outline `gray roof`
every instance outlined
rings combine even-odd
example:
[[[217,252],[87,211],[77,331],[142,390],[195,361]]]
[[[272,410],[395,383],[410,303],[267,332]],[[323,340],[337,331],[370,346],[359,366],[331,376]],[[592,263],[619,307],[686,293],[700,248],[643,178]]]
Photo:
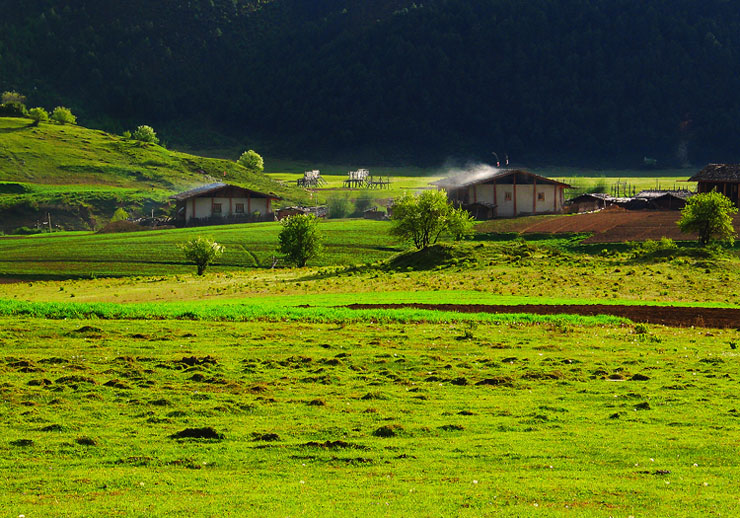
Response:
[[[481,183],[496,179],[503,178],[515,174],[521,174],[533,177],[546,183],[562,185],[566,187],[571,187],[567,184],[523,170],[517,169],[499,169],[490,167],[486,167],[478,171],[470,172],[464,171],[431,183],[440,187],[453,188],[459,188]]]
[[[689,181],[716,182],[740,182],[740,164],[709,164],[699,172],[690,178]]]
[[[252,194],[255,194],[261,197],[276,199],[282,199],[274,193],[264,193],[250,189],[237,185],[218,182],[205,185],[174,195],[170,196],[170,199],[174,199],[180,201],[196,197],[201,197],[228,187],[239,189]]]
[[[657,199],[666,196],[670,196],[684,200],[687,199],[694,194],[694,193],[689,190],[680,189],[682,190],[647,190],[641,191],[634,196],[636,198]]]

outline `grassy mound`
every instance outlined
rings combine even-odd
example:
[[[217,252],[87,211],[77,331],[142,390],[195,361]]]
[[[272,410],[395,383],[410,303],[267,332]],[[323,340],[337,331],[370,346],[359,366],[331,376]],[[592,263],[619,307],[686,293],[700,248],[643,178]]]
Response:
[[[0,149],[0,193],[5,195],[0,202],[0,230],[6,232],[23,225],[31,226],[46,219],[46,214],[51,213],[53,221],[68,229],[96,228],[120,206],[135,214],[147,212],[158,207],[169,195],[201,184],[221,181],[238,184],[260,192],[273,192],[293,203],[307,202],[305,191],[283,185],[263,174],[250,171],[232,161],[196,156],[78,126],[42,123],[35,127],[29,119],[0,118],[0,134],[2,138]]]
[[[479,259],[474,248],[466,245],[440,243],[421,250],[405,252],[398,255],[389,260],[386,264],[388,269],[395,270],[407,270],[414,271],[438,269],[459,266],[472,266],[477,264]]]

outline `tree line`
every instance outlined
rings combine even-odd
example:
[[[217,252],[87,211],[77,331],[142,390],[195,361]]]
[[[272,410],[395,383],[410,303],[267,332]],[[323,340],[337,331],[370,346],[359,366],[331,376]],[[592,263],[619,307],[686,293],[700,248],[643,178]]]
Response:
[[[0,26],[0,88],[25,91],[38,104],[61,97],[81,115],[110,127],[147,117],[157,123],[176,120],[195,126],[272,138],[275,146],[295,151],[349,149],[371,145],[379,149],[411,149],[418,155],[483,154],[497,148],[522,159],[552,158],[603,158],[639,161],[644,156],[658,157],[660,164],[740,159],[735,145],[740,128],[738,56],[740,52],[740,11],[727,1],[659,0],[433,0],[424,1],[384,0],[313,1],[177,0],[120,2],[83,0],[61,7],[51,0],[31,0],[6,7]]]

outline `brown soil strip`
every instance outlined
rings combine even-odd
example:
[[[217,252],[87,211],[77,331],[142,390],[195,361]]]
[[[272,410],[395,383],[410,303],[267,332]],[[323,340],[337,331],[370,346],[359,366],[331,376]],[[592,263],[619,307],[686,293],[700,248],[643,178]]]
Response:
[[[724,308],[708,308],[673,306],[615,305],[543,305],[535,304],[511,305],[436,304],[354,304],[346,306],[351,309],[393,309],[408,308],[466,313],[527,313],[543,315],[568,314],[591,316],[600,315],[610,315],[628,318],[634,322],[658,324],[675,327],[734,328],[740,329],[740,309]]]
[[[504,220],[494,220],[480,224],[484,232],[516,232],[528,234],[595,233],[583,243],[613,243],[631,241],[659,240],[663,237],[679,240],[695,240],[698,236],[691,234],[682,234],[676,224],[681,215],[680,211],[636,210],[631,211],[618,207],[612,207],[598,212],[557,216],[541,216],[530,218],[515,218]],[[736,231],[740,231],[740,214],[733,221]]]

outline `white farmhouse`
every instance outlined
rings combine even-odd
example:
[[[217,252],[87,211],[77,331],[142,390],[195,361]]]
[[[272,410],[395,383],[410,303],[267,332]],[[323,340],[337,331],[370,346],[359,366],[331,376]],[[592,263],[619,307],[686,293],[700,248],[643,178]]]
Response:
[[[564,206],[564,191],[570,185],[522,170],[514,169],[488,169],[472,174],[466,173],[445,178],[433,183],[440,189],[446,190],[449,199],[467,210],[478,219],[487,219],[499,217],[513,217],[523,215],[562,213]]]
[[[177,223],[187,225],[210,223],[238,223],[256,221],[270,221],[274,220],[272,201],[282,199],[273,193],[262,193],[235,185],[220,183],[212,183],[169,197],[177,202]]]

